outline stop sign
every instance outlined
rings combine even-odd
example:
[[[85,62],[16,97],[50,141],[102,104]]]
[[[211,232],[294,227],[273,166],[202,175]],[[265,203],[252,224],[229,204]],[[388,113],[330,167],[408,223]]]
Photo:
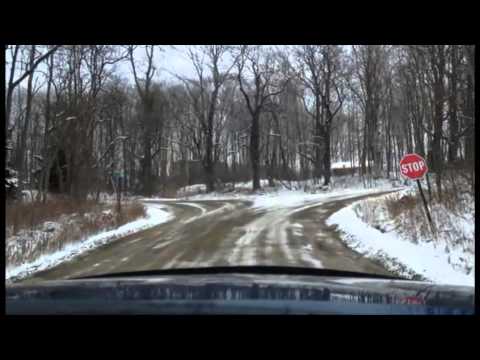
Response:
[[[413,153],[411,154],[407,154],[401,159],[400,164],[400,170],[402,175],[410,179],[414,180],[422,178],[427,173],[428,169],[425,159],[417,154]]]

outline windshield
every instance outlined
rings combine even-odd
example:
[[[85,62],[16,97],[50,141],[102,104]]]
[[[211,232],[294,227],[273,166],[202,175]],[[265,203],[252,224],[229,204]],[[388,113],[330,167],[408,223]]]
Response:
[[[6,283],[32,283],[107,274],[179,268],[246,266],[283,266],[348,271],[452,285],[474,286],[475,223],[474,45],[301,45],[296,46],[210,45],[180,46],[135,45],[8,45],[6,49]]]

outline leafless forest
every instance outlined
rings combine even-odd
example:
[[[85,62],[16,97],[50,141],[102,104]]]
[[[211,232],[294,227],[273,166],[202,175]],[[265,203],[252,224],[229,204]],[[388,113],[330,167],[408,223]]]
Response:
[[[160,81],[158,76],[163,71],[160,56],[165,46],[55,45],[12,45],[6,47],[6,160],[7,194],[14,199],[22,189],[38,189],[38,201],[45,201],[47,192],[64,194],[78,199],[118,190],[133,194],[170,196],[182,186],[205,183],[208,191],[221,191],[229,182],[253,180],[253,190],[260,189],[260,178],[285,181],[311,179],[320,186],[328,186],[333,175],[342,174],[342,169],[331,169],[332,162],[345,161],[352,165],[345,169],[369,181],[376,178],[399,178],[398,163],[404,153],[416,152],[426,157],[430,170],[428,185],[435,189],[433,196],[442,201],[442,184],[447,176],[461,178],[474,188],[475,133],[474,128],[474,46],[466,45],[362,45],[242,46],[208,45],[177,48],[185,54],[195,69],[195,76],[172,74],[174,81]],[[130,82],[119,69],[119,63],[129,70]]]

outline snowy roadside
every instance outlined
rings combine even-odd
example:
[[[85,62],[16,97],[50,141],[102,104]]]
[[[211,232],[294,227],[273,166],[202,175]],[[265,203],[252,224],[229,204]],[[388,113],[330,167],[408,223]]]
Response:
[[[365,200],[361,200],[350,205],[333,214],[327,221],[327,225],[337,225],[342,234],[344,240],[348,246],[367,257],[379,260],[390,270],[410,278],[416,276],[435,283],[474,286],[474,254],[461,247],[451,247],[446,251],[446,245],[442,238],[432,242],[428,237],[415,242],[409,241],[401,231],[391,226],[393,222],[385,217],[388,229],[381,231],[362,221],[354,210],[358,204]],[[467,270],[459,264],[460,261],[473,267]],[[401,190],[397,195],[408,194],[412,189]],[[422,218],[417,221],[424,221]],[[377,200],[387,197],[385,196]]]
[[[166,210],[164,206],[157,204],[150,204],[146,203],[146,217],[123,225],[116,229],[96,234],[80,241],[67,245],[61,250],[53,253],[40,256],[37,260],[12,267],[7,267],[5,274],[6,282],[21,279],[33,273],[51,268],[61,263],[69,260],[78,255],[132,233],[162,224],[174,218],[173,214]]]
[[[303,190],[304,186],[309,184],[307,181],[289,183],[295,189],[289,189],[281,183],[274,188],[268,187],[268,181],[264,179],[261,180],[262,190],[256,193],[243,192],[238,190],[242,190],[251,189],[251,182],[239,183],[235,184],[235,191],[227,193],[214,192],[205,194],[204,193],[174,198],[159,198],[139,199],[142,201],[167,201],[224,200],[235,200],[248,201],[252,203],[252,208],[259,210],[264,210],[280,208],[290,208],[326,200],[336,197],[341,197],[358,196],[377,193],[385,191],[402,189],[404,187],[397,184],[393,186],[391,182],[384,180],[378,180],[376,186],[371,188],[365,188],[363,184],[350,177],[340,178],[341,182],[336,179],[336,184],[331,188],[326,190],[308,191]],[[205,191],[204,184],[199,184],[180,189],[179,193],[182,194],[192,191]]]

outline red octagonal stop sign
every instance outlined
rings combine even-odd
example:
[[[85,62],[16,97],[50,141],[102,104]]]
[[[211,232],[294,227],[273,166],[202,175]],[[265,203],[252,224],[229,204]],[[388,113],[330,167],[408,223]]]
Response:
[[[400,164],[400,170],[402,175],[410,179],[414,180],[422,178],[427,173],[428,169],[425,159],[417,154],[413,153],[411,154],[407,154],[401,159]]]

